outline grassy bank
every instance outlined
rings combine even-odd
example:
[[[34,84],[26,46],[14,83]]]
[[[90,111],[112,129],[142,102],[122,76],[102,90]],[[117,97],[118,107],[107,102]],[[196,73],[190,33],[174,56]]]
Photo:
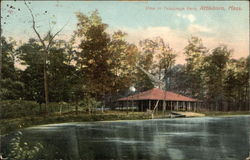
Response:
[[[57,113],[50,114],[45,116],[37,116],[39,115],[28,116],[16,118],[12,118],[4,119],[0,120],[0,127],[1,135],[3,135],[11,132],[20,129],[32,126],[46,124],[64,123],[69,122],[86,122],[103,121],[124,120],[135,120],[152,119],[151,115],[145,112],[128,112],[128,113],[124,111],[105,111],[105,113],[98,112],[94,114],[89,114],[85,112],[81,112],[76,115],[74,112],[65,113],[61,115]],[[202,113],[206,116],[220,116],[241,115],[250,115],[249,111],[224,112],[220,112],[210,111],[208,112],[204,112]],[[161,111],[159,114],[155,115],[154,114],[154,118],[164,118],[168,117],[169,113],[162,114]]]
[[[58,114],[52,114],[45,116],[29,116],[17,118],[5,119],[0,120],[0,125],[1,135],[3,135],[16,130],[36,125],[47,124],[59,123],[74,122],[85,122],[102,121],[123,120],[134,120],[151,119],[151,115],[147,113],[143,112],[132,112],[126,113],[128,112],[114,111],[107,111],[104,113],[97,113],[93,114],[83,113],[83,112],[76,115],[74,112],[68,113],[62,115]],[[162,118],[168,114],[167,112],[165,115],[161,114],[155,115],[155,118]]]
[[[210,111],[206,112],[201,112],[206,115],[204,116],[223,116],[238,115],[250,115],[250,111],[232,111],[228,112],[216,111]]]

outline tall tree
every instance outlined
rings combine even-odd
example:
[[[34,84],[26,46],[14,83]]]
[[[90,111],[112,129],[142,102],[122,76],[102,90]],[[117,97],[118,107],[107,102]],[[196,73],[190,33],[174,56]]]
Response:
[[[18,48],[19,56],[22,65],[26,66],[26,69],[22,72],[21,77],[22,82],[24,83],[25,89],[24,98],[27,100],[34,100],[40,104],[45,102],[44,95],[43,74],[43,58],[42,47],[36,39],[31,39],[26,43],[25,43]]]
[[[1,39],[1,47],[2,51],[1,53],[2,59],[1,64],[2,62],[2,71],[1,75],[3,79],[9,78],[13,80],[16,79],[16,72],[15,65],[17,57],[16,50],[15,52],[14,46],[16,45],[15,42],[16,41],[7,41],[5,37],[2,36]]]
[[[186,57],[186,71],[188,75],[187,78],[191,78],[189,80],[190,83],[189,88],[189,96],[191,96],[195,98],[203,98],[205,92],[203,86],[204,86],[203,81],[203,71],[204,57],[205,57],[207,52],[208,52],[207,48],[204,46],[201,39],[197,37],[192,37],[188,40],[188,44],[184,49],[184,53]]]
[[[79,46],[80,51],[77,55],[77,65],[79,69],[84,75],[84,83],[88,92],[96,95],[96,98],[101,98],[105,93],[108,89],[110,85],[109,77],[113,76],[110,70],[109,58],[112,57],[108,51],[108,45],[110,42],[110,37],[106,31],[107,25],[102,23],[101,19],[98,15],[98,11],[94,11],[90,16],[86,16],[81,13],[77,13],[78,23],[77,35],[81,38],[81,43]]]
[[[49,86],[50,90],[49,92],[50,96],[49,100],[55,102],[66,101],[66,102],[70,100],[71,92],[70,94],[71,87],[74,78],[75,68],[72,63],[73,59],[71,54],[75,54],[71,52],[67,42],[62,40],[58,41],[56,41],[54,46],[50,49],[50,53],[48,56],[48,62],[49,62],[48,66],[48,70]]]
[[[1,64],[1,76],[0,83],[1,87],[0,92],[0,99],[20,99],[24,97],[22,97],[23,89],[23,84],[20,80],[19,74],[20,76],[20,71],[15,68],[15,64],[18,58],[17,55],[18,57],[15,47],[16,45],[15,40],[14,42],[11,38],[8,42],[5,37],[1,37],[1,51],[2,49],[1,56],[2,59]]]
[[[224,79],[223,84],[224,82],[223,88],[229,105],[228,106],[228,110],[232,110],[232,109],[236,110],[240,110],[244,109],[245,110],[249,109],[249,57],[245,58],[241,58],[237,60],[235,59],[230,59],[226,68],[225,78]]]
[[[138,55],[138,50],[136,46],[127,42],[125,38],[127,34],[121,31],[117,31],[112,34],[108,49],[112,56],[113,57],[110,57],[111,72],[112,72],[114,76],[112,82],[112,88],[111,92],[119,92],[122,90],[127,89],[134,83],[135,79],[135,75],[136,69],[135,67]]]
[[[176,54],[174,52],[172,48],[170,48],[169,44],[165,42],[164,41],[161,37],[157,37],[153,39],[146,39],[140,42],[140,46],[141,52],[139,60],[139,65],[143,67],[146,71],[154,75],[158,78],[157,79],[166,81],[170,79],[167,77],[167,73],[172,66],[174,65],[175,61]],[[138,76],[143,78],[138,82],[143,81],[146,85],[145,81],[149,83],[147,84],[153,83],[147,80],[149,80],[147,75],[146,75],[140,71],[139,72]],[[149,89],[153,86],[147,85],[145,86],[146,88],[144,89]]]
[[[168,82],[168,90],[172,91],[176,93],[180,93],[180,94],[188,96],[190,92],[190,88],[189,86],[191,82],[190,81],[191,78],[189,76],[191,75],[186,72],[186,65],[183,65],[179,64],[174,66],[167,72],[166,76],[170,78]]]
[[[37,29],[35,17],[32,10],[26,2],[25,0],[24,2],[32,18],[32,28],[40,42],[43,48],[43,69],[44,81],[44,85],[45,103],[45,112],[46,114],[49,103],[49,94],[48,85],[47,66],[47,62],[48,56],[50,52],[51,46],[53,45],[53,41],[56,36],[62,31],[65,26],[64,26],[58,31],[54,34],[53,35],[51,30],[49,30],[47,34],[43,39],[42,37],[40,33],[39,33]]]
[[[50,89],[50,96],[49,100],[52,102],[69,101],[71,98],[71,86],[73,82],[73,74],[76,68],[71,64],[72,60],[69,56],[70,52],[67,49],[67,42],[61,40],[54,42],[54,46],[50,48],[50,53],[47,60],[48,62],[48,77],[49,81],[48,85]],[[19,57],[22,62],[22,65],[26,66],[26,69],[22,72],[21,76],[23,81],[25,85],[25,99],[30,100],[34,100],[41,104],[45,102],[44,96],[43,73],[43,48],[40,44],[36,39],[30,39],[29,41],[18,48],[19,53]]]
[[[212,102],[213,100],[215,103],[215,110],[222,109],[223,108],[218,108],[223,106],[223,102],[225,99],[225,94],[223,88],[223,83],[225,78],[226,68],[227,65],[229,61],[232,51],[227,48],[227,46],[220,46],[216,48],[215,48],[210,55],[206,56],[204,60],[205,64],[204,63],[205,78],[204,80],[206,84],[205,84],[207,91],[207,99]]]
[[[133,72],[136,59],[137,49],[134,45],[127,43],[124,38],[126,34],[120,31],[115,32],[112,34],[107,34],[107,29],[108,25],[103,23],[102,20],[97,11],[93,11],[89,16],[81,13],[77,13],[78,22],[77,26],[78,26],[76,33],[77,37],[80,39],[79,52],[77,53],[76,62],[78,69],[81,73],[82,78],[82,83],[84,90],[96,98],[103,101],[108,94],[116,93],[120,90],[127,87],[131,84],[132,78],[129,78],[134,75],[130,73]]]

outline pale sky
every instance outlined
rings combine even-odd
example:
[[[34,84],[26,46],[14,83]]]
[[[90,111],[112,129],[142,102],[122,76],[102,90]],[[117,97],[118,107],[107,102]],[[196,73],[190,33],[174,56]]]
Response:
[[[58,38],[69,39],[76,27],[77,19],[74,13],[79,11],[86,14],[97,9],[104,22],[109,25],[109,33],[119,29],[129,34],[126,39],[130,42],[136,43],[146,38],[152,38],[160,36],[175,50],[178,56],[177,63],[185,63],[184,59],[183,50],[187,43],[188,38],[192,35],[202,38],[204,45],[210,49],[214,48],[220,44],[228,45],[234,51],[233,58],[246,57],[249,53],[249,1],[214,1],[210,2],[204,1],[170,1],[126,2],[110,1],[106,2],[94,1],[31,1],[30,6],[36,16],[40,33],[46,33],[49,29],[49,22],[56,21],[56,25],[51,24],[51,28],[55,32],[65,24],[69,22]],[[3,1],[1,8],[1,26],[3,31],[3,35],[7,37],[12,37],[17,40],[27,41],[30,37],[35,37],[31,25],[31,18],[27,9],[22,1]],[[201,10],[202,5],[204,7],[211,7],[224,8],[224,10]],[[240,8],[240,10],[230,10],[233,8]],[[188,10],[187,8],[197,8],[194,10]],[[10,8],[12,5],[15,9]]]

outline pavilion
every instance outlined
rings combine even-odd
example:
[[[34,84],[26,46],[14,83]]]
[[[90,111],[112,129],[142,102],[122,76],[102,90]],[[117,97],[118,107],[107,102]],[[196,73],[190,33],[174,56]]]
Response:
[[[154,88],[150,90],[149,90],[136,94],[127,97],[121,98],[116,101],[116,108],[123,110],[124,109],[134,108],[138,111],[143,111],[152,110],[156,109],[156,111],[161,110],[161,111],[170,110],[174,110],[179,111],[177,110],[190,111],[198,111],[201,106],[201,102],[200,100],[188,97],[168,91],[165,91],[158,88]],[[156,108],[154,107],[157,106]]]

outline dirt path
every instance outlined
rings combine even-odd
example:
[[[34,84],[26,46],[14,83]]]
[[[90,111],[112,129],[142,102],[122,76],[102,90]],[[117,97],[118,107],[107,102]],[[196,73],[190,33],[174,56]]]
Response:
[[[193,112],[174,112],[182,115],[185,115],[187,117],[201,117],[205,116],[205,114]]]

